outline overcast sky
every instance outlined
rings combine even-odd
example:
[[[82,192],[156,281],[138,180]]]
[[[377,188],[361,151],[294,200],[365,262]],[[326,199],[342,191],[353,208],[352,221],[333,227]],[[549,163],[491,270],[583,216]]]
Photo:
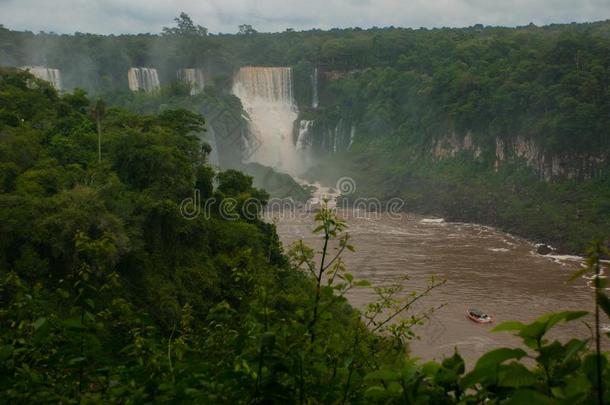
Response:
[[[250,24],[260,31],[283,31],[287,28],[302,29],[344,27],[400,26],[405,27],[458,27],[476,24],[513,26],[533,23],[540,25],[551,23],[597,21],[610,18],[610,0],[297,0],[77,0],[0,0],[0,24],[10,29],[64,33],[87,32],[107,34],[112,33],[123,33],[160,32],[163,26],[170,26],[174,17],[184,10],[195,22],[208,28],[212,32],[235,33],[239,24]]]

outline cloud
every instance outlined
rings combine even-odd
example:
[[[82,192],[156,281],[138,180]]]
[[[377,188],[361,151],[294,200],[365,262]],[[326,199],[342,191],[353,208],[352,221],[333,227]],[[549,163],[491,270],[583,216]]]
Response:
[[[251,0],[56,0],[0,0],[0,24],[12,29],[63,33],[88,32],[105,34],[122,33],[160,32],[163,26],[172,26],[173,18],[183,11],[190,15],[195,22],[209,28],[211,32],[235,33],[239,24],[251,24],[260,31],[282,31],[290,27],[298,30],[315,28],[392,26],[413,27],[469,26],[475,24],[516,26],[533,22],[537,24],[594,21],[610,18],[610,0],[522,0],[500,1],[478,0]]]

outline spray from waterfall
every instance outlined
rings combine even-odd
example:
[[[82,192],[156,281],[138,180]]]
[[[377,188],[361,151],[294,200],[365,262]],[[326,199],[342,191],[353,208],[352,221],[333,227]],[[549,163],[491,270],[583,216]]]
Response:
[[[189,85],[191,89],[190,94],[195,95],[199,94],[203,92],[205,83],[203,70],[194,68],[183,68],[185,69],[180,69],[177,73],[178,80],[184,83]]]
[[[25,66],[20,68],[21,70],[28,71],[35,77],[42,80],[46,81],[52,84],[55,89],[60,90],[62,89],[61,80],[61,72],[57,69],[53,69],[42,66]]]
[[[157,90],[160,88],[160,84],[157,70],[153,68],[137,67],[133,68],[130,68],[128,72],[128,78],[129,86],[130,90],[135,91],[139,91],[152,92]]]
[[[279,171],[297,175],[303,170],[303,163],[292,137],[295,119],[299,116],[293,94],[292,69],[285,67],[243,67],[237,73],[234,78],[232,91],[241,101],[251,120],[251,130],[260,143],[255,151],[251,155],[250,160],[273,167]]]

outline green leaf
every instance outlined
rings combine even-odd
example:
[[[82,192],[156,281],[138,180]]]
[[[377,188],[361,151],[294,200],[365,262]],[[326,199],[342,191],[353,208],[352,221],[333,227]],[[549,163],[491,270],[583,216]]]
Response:
[[[86,357],[77,357],[70,359],[68,362],[68,364],[74,366],[72,365],[77,365],[82,363],[86,361]]]
[[[605,293],[601,292],[597,292],[597,298],[599,306],[601,307],[606,314],[606,315],[610,317],[610,300]]]
[[[58,288],[56,291],[60,297],[64,299],[68,299],[70,295],[69,294],[68,292],[62,289]]]
[[[585,349],[589,343],[590,339],[580,340],[576,339],[572,339],[566,346],[566,352],[562,362],[567,363],[574,355],[580,351]]]
[[[10,358],[14,350],[13,346],[11,345],[2,345],[4,346],[0,346],[0,362],[4,362]]]
[[[441,365],[433,361],[430,361],[422,365],[422,373],[428,376],[434,376],[438,371],[441,367]]]
[[[589,394],[592,390],[592,385],[585,375],[581,373],[569,375],[565,378],[566,384],[563,390],[565,396],[570,398],[572,397],[585,396]]]
[[[37,343],[44,339],[47,339],[50,331],[51,331],[51,325],[46,318],[40,318],[33,324],[35,331],[33,335],[32,341]]]
[[[493,368],[498,365],[510,359],[520,359],[528,354],[521,349],[500,348],[486,353],[480,357],[476,364],[475,369]]]
[[[511,363],[502,367],[499,373],[499,384],[500,386],[517,388],[525,386],[533,386],[536,382],[536,376],[523,365],[519,363]]]
[[[367,287],[371,286],[371,283],[367,280],[358,280],[354,282],[353,285],[357,287]]]
[[[408,360],[407,360],[402,370],[401,371],[401,377],[404,382],[408,382],[416,375],[418,367],[417,364],[417,359],[410,359]]]
[[[275,343],[275,334],[272,332],[265,332],[262,337],[262,346],[268,348],[273,347]]]
[[[367,374],[365,377],[365,380],[385,380],[390,381],[399,380],[401,376],[399,372],[394,370],[386,369],[380,369],[382,370],[377,370]]]
[[[511,359],[519,359],[527,355],[527,353],[520,349],[500,348],[489,352],[480,357],[476,364],[475,369],[466,375],[460,380],[459,384],[462,389],[467,389],[478,383],[484,384],[495,382],[496,377],[501,370],[500,365],[504,362]]]
[[[594,387],[598,386],[597,385],[597,355],[593,353],[587,356],[583,361],[582,368],[585,373],[587,377]],[[604,370],[608,361],[604,355],[600,356],[601,369]]]
[[[465,364],[463,359],[456,350],[453,355],[453,356],[446,358],[441,362],[443,367],[453,371],[458,375],[464,374],[465,368]]]
[[[554,400],[536,391],[528,389],[519,389],[514,392],[508,400],[502,403],[520,405],[524,404],[534,404],[538,405],[555,404]]]
[[[461,379],[459,383],[460,387],[464,390],[473,386],[478,383],[483,383],[495,373],[495,371],[482,368],[476,369],[468,373]]]
[[[585,311],[564,311],[562,312],[545,314],[532,323],[523,326],[519,334],[524,340],[524,341],[529,347],[536,348],[537,342],[554,326],[560,322],[569,322],[581,318],[589,313]]]
[[[37,330],[44,326],[47,322],[47,318],[41,317],[42,318],[38,318],[33,324],[34,329]]]
[[[511,331],[515,330],[519,331],[525,326],[523,323],[516,321],[507,321],[497,325],[494,329],[493,327],[492,332]]]
[[[586,311],[565,311],[557,313],[551,314],[547,325],[547,330],[551,328],[556,324],[562,321],[569,322],[580,318],[587,315],[589,313]]]
[[[373,399],[381,399],[386,397],[387,395],[386,390],[381,386],[373,386],[368,388],[365,392],[365,396],[368,398]]]
[[[91,309],[95,309],[95,305],[93,300],[90,298],[88,298],[83,301],[88,305],[88,307]]]
[[[75,330],[79,330],[84,328],[84,326],[81,321],[80,318],[71,318],[63,321],[64,326],[69,329]]]

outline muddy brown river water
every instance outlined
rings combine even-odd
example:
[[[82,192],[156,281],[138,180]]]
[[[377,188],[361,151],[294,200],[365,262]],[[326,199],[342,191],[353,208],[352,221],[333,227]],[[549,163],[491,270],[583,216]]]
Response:
[[[434,290],[420,305],[420,309],[443,303],[447,305],[435,312],[424,325],[416,327],[415,332],[420,338],[411,342],[412,354],[426,360],[451,355],[456,347],[466,360],[469,367],[485,352],[498,347],[519,345],[520,341],[509,333],[491,333],[493,326],[477,324],[465,317],[465,307],[481,308],[495,318],[495,325],[506,320],[529,322],[547,312],[565,310],[593,310],[593,293],[584,278],[568,283],[568,277],[581,266],[579,258],[566,256],[543,256],[536,254],[533,243],[487,227],[471,224],[447,223],[406,214],[394,216],[339,209],[338,213],[347,220],[355,252],[344,254],[348,269],[356,278],[366,279],[375,285],[386,286],[399,282],[405,283],[406,291],[423,290],[431,274],[446,279],[446,284]],[[278,232],[285,246],[300,238],[312,246],[320,247],[321,237],[310,233],[314,227],[313,214],[302,213],[298,215],[276,215]],[[550,336],[562,340],[575,336],[586,337],[591,335],[585,324],[578,321],[555,329]],[[348,297],[353,305],[360,308],[375,298],[371,289],[352,290]]]

